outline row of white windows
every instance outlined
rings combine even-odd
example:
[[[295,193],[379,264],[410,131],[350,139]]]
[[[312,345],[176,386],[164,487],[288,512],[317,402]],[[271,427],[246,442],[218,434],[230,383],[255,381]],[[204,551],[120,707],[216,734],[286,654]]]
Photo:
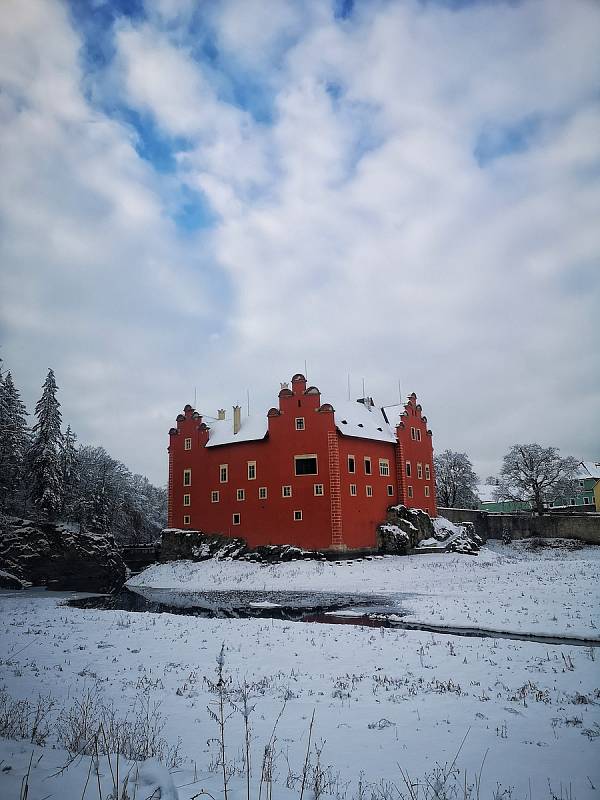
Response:
[[[232,514],[232,525],[241,525],[241,513],[236,512]],[[302,521],[303,517],[303,513],[302,510],[293,510],[293,521]],[[191,524],[191,515],[184,515],[183,520],[183,524],[186,526]]]
[[[430,464],[425,464],[424,469],[425,479],[430,481],[431,477]],[[423,476],[423,464],[417,462],[417,478],[422,480]],[[411,478],[412,469],[411,462],[407,461],[405,466],[406,476]]]
[[[421,441],[421,430],[417,428],[413,427],[411,427],[411,439],[417,441]]]
[[[282,497],[287,498],[292,497],[292,485],[282,485]],[[324,484],[314,484],[313,490],[315,496],[324,496]],[[220,490],[211,490],[211,503],[220,503]],[[267,487],[260,487],[258,491],[258,499],[263,500],[268,498],[268,491]],[[240,488],[236,492],[236,497],[237,501],[244,501],[246,498],[245,490]],[[184,494],[183,499],[183,506],[191,506],[191,494]],[[387,495],[392,498],[395,495],[394,486],[388,483],[387,488]],[[350,484],[349,490],[351,496],[357,496],[357,484]],[[365,488],[365,493],[367,497],[373,497],[373,487],[368,484]],[[409,487],[409,496],[412,497],[412,487]],[[426,496],[429,496],[428,489],[430,487],[426,487]]]
[[[295,476],[310,475],[318,475],[318,460],[315,454],[294,456]],[[388,459],[379,458],[379,476],[384,477],[390,477],[390,464]],[[247,461],[247,480],[255,480],[257,476],[257,466],[256,461]],[[220,464],[219,469],[219,483],[227,483],[229,478],[229,471],[228,464]],[[192,469],[184,469],[183,478],[183,486],[191,486]],[[356,474],[356,459],[351,454],[348,458],[348,473]],[[364,475],[372,475],[372,465],[370,457],[364,457]],[[429,465],[426,465],[426,475],[429,480]],[[407,463],[407,475],[410,475],[410,467]],[[422,470],[421,464],[417,469]]]
[[[407,488],[407,492],[408,498],[413,499],[414,495],[413,487],[409,485]],[[426,484],[424,488],[424,493],[425,497],[430,497],[430,487]]]

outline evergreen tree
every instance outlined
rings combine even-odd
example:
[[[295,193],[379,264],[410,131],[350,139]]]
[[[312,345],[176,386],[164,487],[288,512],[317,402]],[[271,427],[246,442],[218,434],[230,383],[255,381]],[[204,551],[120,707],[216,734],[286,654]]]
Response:
[[[26,421],[27,411],[20,398],[20,394],[13,381],[10,370],[3,378],[0,373],[0,510],[13,510],[17,504],[22,481],[26,454],[29,441]]]
[[[33,439],[28,457],[28,471],[30,479],[30,498],[36,508],[52,516],[60,510],[62,493],[60,452],[62,440],[60,404],[56,397],[57,387],[53,370],[49,369],[47,377],[44,383],[42,395],[35,408],[37,422],[32,429]]]
[[[69,518],[73,511],[77,493],[77,486],[79,482],[78,455],[76,445],[77,437],[69,425],[63,435],[60,450],[61,486],[61,512],[64,518]]]

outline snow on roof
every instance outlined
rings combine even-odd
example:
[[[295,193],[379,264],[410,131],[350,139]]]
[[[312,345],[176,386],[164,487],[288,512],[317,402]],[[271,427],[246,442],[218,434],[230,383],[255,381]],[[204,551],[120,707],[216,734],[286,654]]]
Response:
[[[394,431],[386,421],[381,410],[373,405],[370,411],[365,404],[356,401],[340,400],[331,402],[335,412],[335,420],[337,428],[343,435],[389,442],[396,442],[396,437]]]
[[[600,479],[600,461],[593,462],[591,461],[581,461],[580,464],[580,468],[577,477],[581,479],[593,478]]]
[[[245,441],[250,441],[261,440],[267,435],[268,427],[267,412],[263,413],[265,414],[242,417],[240,430],[235,435],[233,431],[233,419],[219,420],[214,420],[209,423],[209,440],[206,447],[212,447],[220,445],[229,444]]]

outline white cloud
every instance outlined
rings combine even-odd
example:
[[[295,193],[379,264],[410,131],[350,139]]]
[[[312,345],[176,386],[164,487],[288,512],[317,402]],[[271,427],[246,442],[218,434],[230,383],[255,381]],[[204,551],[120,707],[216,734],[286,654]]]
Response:
[[[513,441],[538,439],[583,457],[597,457],[600,441],[590,436],[600,398],[597,355],[599,284],[593,269],[600,251],[598,156],[600,118],[595,77],[600,70],[600,8],[583,0],[565,6],[556,0],[485,4],[456,11],[418,2],[357,5],[354,19],[336,22],[325,4],[227,2],[207,13],[206,24],[214,33],[225,65],[198,63],[189,4],[163,1],[145,21],[119,22],[115,55],[104,89],[120,92],[114,99],[153,117],[163,134],[187,139],[174,175],[160,177],[135,153],[133,133],[87,102],[80,89],[79,41],[60,5],[42,15],[42,5],[14,3],[0,62],[9,93],[0,97],[6,172],[0,199],[5,228],[4,323],[9,335],[6,357],[44,351],[25,372],[37,388],[49,357],[80,399],[71,401],[74,427],[90,432],[131,465],[158,475],[170,420],[198,387],[199,404],[209,411],[245,399],[245,387],[254,388],[253,406],[272,404],[278,384],[308,361],[311,381],[344,395],[347,371],[383,402],[394,402],[400,376],[403,391],[417,390],[434,430],[436,446],[467,450],[487,474]],[[164,198],[181,183],[203,192],[219,218],[209,230],[181,238],[166,214]],[[473,151],[484,129],[517,130],[526,119],[539,120],[529,148],[499,154],[482,168]],[[224,88],[249,76],[264,83],[272,118],[260,122]],[[132,432],[142,423],[149,426],[142,448]],[[578,409],[564,416],[566,398]]]

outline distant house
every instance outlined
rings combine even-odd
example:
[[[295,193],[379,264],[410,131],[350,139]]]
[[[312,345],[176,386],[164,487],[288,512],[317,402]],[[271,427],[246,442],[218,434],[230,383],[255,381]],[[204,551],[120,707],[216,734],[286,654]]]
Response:
[[[308,385],[305,376],[296,373],[289,384],[281,384],[277,406],[257,417],[242,417],[241,408],[235,405],[231,419],[222,408],[215,418],[202,415],[187,404],[170,431],[169,458],[169,526],[243,538],[253,547],[272,544],[293,544],[307,549],[330,550],[369,549],[375,547],[377,525],[384,521],[388,507],[400,503],[436,515],[435,479],[431,430],[414,393],[392,414],[375,406],[371,397],[323,403],[319,389]]]
[[[526,501],[496,500],[495,493],[498,487],[494,484],[478,484],[476,488],[476,493],[479,500],[479,508],[488,512],[505,513],[509,513],[519,511],[530,511],[532,507],[531,503]]]
[[[582,461],[579,466],[579,470],[576,479],[573,493],[569,496],[559,495],[548,505],[553,508],[580,506],[587,511],[595,511],[600,509],[600,462]]]

